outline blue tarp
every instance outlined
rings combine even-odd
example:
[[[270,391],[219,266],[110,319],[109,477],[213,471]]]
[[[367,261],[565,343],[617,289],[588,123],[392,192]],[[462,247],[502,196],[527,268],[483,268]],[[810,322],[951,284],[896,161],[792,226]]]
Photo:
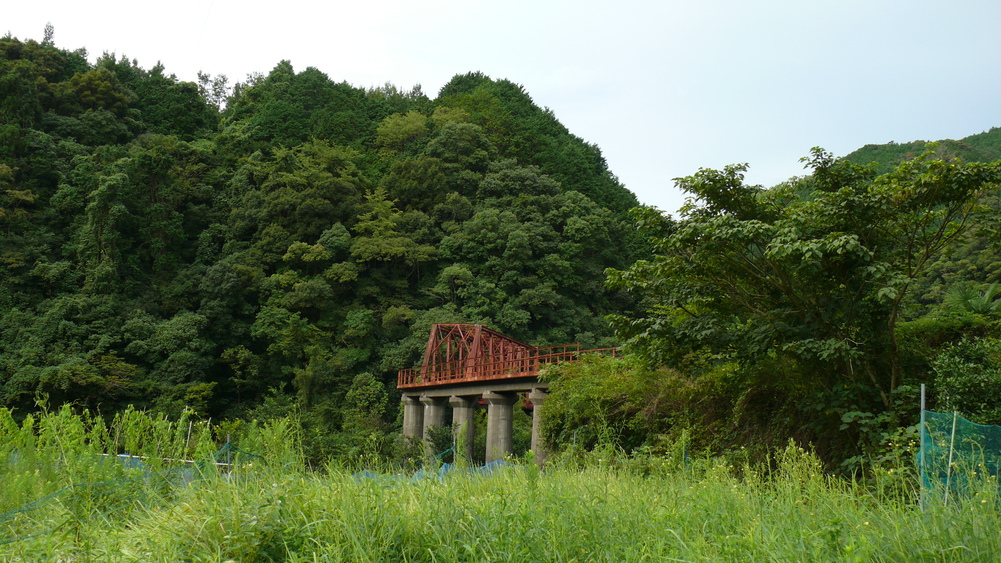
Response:
[[[398,474],[383,474],[366,470],[355,473],[351,476],[357,481],[368,479],[373,481],[390,483],[407,482],[414,482],[426,479],[434,479],[443,480],[447,475],[457,472],[468,474],[490,475],[501,468],[512,466],[508,461],[498,460],[479,467],[456,468],[453,464],[443,463],[437,471],[420,469],[410,477]]]

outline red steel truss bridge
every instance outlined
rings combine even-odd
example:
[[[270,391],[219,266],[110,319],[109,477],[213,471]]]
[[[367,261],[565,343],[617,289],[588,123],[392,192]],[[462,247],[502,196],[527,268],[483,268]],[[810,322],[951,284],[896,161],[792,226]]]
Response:
[[[478,324],[465,324],[443,323],[433,325],[421,366],[398,371],[398,389],[417,389],[456,384],[537,378],[540,368],[558,363],[578,361],[583,353],[599,353],[616,357],[617,348],[582,350],[579,344],[571,344],[540,347],[530,345]]]

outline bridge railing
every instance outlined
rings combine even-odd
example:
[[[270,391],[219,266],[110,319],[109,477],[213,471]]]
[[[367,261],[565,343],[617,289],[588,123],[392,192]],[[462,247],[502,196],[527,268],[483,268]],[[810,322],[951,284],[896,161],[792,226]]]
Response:
[[[537,348],[523,352],[519,352],[518,357],[491,359],[477,363],[468,359],[438,364],[432,367],[420,366],[398,371],[398,388],[424,387],[458,383],[503,380],[538,376],[539,370],[546,366],[566,362],[577,362],[583,354],[601,354],[619,358],[617,348],[607,348],[587,350],[581,350],[579,345],[572,344]]]

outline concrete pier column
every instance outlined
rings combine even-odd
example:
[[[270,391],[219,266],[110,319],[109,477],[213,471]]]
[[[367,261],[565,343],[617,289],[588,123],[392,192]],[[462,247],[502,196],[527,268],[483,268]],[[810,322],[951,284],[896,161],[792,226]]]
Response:
[[[436,426],[445,426],[446,402],[446,398],[422,396],[419,400],[424,406],[423,434],[427,456],[432,456],[442,452],[434,452],[430,439],[429,428]]]
[[[548,454],[548,449],[542,439],[541,432],[541,424],[543,409],[543,403],[549,394],[539,389],[534,389],[527,395],[533,406],[533,418],[531,448],[535,455],[535,460],[538,465],[543,465]]]
[[[453,410],[453,426],[456,439],[456,450],[457,458],[461,456],[468,462],[473,460],[475,437],[475,412],[478,405],[478,396],[451,396],[448,401]]]
[[[486,392],[482,395],[488,404],[486,445],[486,464],[503,458],[513,452],[513,406],[517,399],[517,394],[503,393]]]
[[[418,397],[404,395],[401,400],[404,406],[403,435],[407,437],[418,439],[423,439],[424,407],[421,403]]]
[[[445,416],[446,398],[422,396],[419,401],[424,405],[423,418],[423,436],[426,440],[429,436],[428,429],[433,426],[443,426],[445,423]]]

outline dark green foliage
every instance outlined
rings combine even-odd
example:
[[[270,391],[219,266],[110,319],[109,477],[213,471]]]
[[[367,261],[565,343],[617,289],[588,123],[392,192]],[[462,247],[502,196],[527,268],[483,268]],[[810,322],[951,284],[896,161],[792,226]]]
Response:
[[[295,146],[313,138],[320,138],[344,145],[356,144],[374,139],[377,124],[390,113],[380,99],[367,95],[364,90],[342,83],[333,83],[325,74],[311,67],[297,74],[289,61],[281,61],[269,75],[256,84],[238,87],[230,102],[224,126],[232,134],[247,135],[255,148],[271,145]]]
[[[669,409],[664,401],[677,401],[680,394],[678,374],[647,369],[635,362],[595,356],[590,356],[575,364],[564,364],[549,370],[542,377],[550,382],[551,396],[545,401],[544,433],[546,442],[567,447],[591,448],[601,443],[611,443],[628,451],[647,443],[653,435],[670,428],[660,417]]]
[[[994,282],[984,290],[979,292],[967,286],[956,286],[945,295],[944,306],[964,313],[980,315],[993,315],[1001,311],[1001,299],[999,299],[999,287],[998,282]]]
[[[656,253],[651,261],[641,261],[626,271],[611,271],[611,283],[645,298],[644,312],[633,317],[617,316],[614,321],[618,334],[652,365],[684,366],[694,357],[711,358],[708,368],[689,368],[695,376],[722,363],[736,364],[741,382],[738,389],[764,412],[784,414],[789,420],[768,425],[788,436],[800,423],[806,426],[803,437],[823,444],[822,456],[835,463],[853,450],[843,431],[855,432],[862,448],[874,444],[873,434],[902,420],[897,418],[899,390],[919,374],[904,372],[905,357],[914,368],[913,358],[903,351],[897,331],[906,314],[905,299],[913,296],[928,267],[949,245],[961,240],[983,194],[1001,179],[998,164],[964,164],[935,160],[929,154],[899,165],[891,173],[876,177],[872,169],[837,160],[817,148],[809,160],[814,174],[801,180],[767,190],[743,185],[743,167],[733,166],[720,171],[704,170],[677,183],[692,195],[678,222],[644,208],[635,213],[640,225],[651,237]],[[846,413],[864,413],[845,421]]]
[[[116,413],[129,405],[236,421],[299,414],[312,464],[329,457],[387,456],[403,450],[392,431],[397,415],[394,372],[419,362],[432,323],[481,322],[534,345],[579,342],[586,348],[616,345],[606,315],[647,365],[586,363],[554,382],[552,439],[596,443],[613,435],[621,447],[650,446],[687,428],[694,444],[716,450],[742,445],[759,452],[793,437],[822,443],[819,453],[832,462],[878,447],[888,427],[909,420],[898,413],[918,382],[936,378],[936,389],[989,419],[995,407],[980,385],[995,371],[993,349],[979,349],[975,339],[992,334],[1001,261],[995,254],[998,200],[988,183],[997,179],[997,166],[919,157],[888,172],[813,153],[811,176],[765,190],[743,185],[741,167],[701,172],[680,182],[695,198],[678,222],[647,209],[634,212],[645,241],[626,214],[638,203],[609,170],[599,148],[571,134],[519,84],[475,73],[457,76],[431,101],[417,86],[407,92],[390,85],[367,90],[334,81],[314,67],[297,73],[288,60],[229,89],[225,77],[200,73],[198,85],[109,53],[90,66],[83,51],[0,37],[0,404],[31,412],[39,396]],[[934,150],[970,161],[993,161],[1001,133],[994,130]],[[890,151],[863,158],[892,162]]]
[[[562,147],[594,156],[597,150],[570,136],[549,112],[536,107],[521,86],[480,76],[475,87],[429,100],[418,87],[403,92],[390,85],[368,91],[333,81],[314,67],[297,73],[288,61],[229,90],[224,77],[199,74],[199,84],[181,82],[159,65],[147,71],[128,58],[106,53],[92,66],[78,53],[6,37],[0,45],[0,403],[30,412],[38,396],[114,412],[131,404],[176,415],[186,408],[213,419],[271,418],[299,412],[311,462],[321,463],[326,456],[388,455],[400,447],[390,434],[396,418],[395,371],[418,362],[434,322],[484,322],[538,344],[582,341],[587,346],[608,343],[611,334],[602,317],[625,301],[601,285],[605,267],[625,267],[642,246],[621,211],[636,199],[612,179],[600,157],[573,176],[579,161],[560,162]]]
[[[732,456],[742,461],[764,462],[769,454],[787,445],[790,438],[809,439],[810,428],[839,423],[841,419],[828,420],[829,413],[811,411],[818,401],[792,377],[784,377],[796,364],[776,361],[758,370],[742,369],[737,362],[717,362],[711,356],[692,354],[677,368],[653,368],[633,358],[619,359],[591,356],[576,364],[564,364],[547,372],[544,376],[550,383],[551,394],[545,404],[544,432],[548,441],[563,448],[615,447],[627,451],[643,450],[661,455],[679,445],[690,449],[686,454],[697,457],[703,452]],[[854,446],[857,435],[845,435],[835,444],[818,444],[818,450],[826,454]],[[809,405],[807,409],[798,408],[797,402]]]
[[[936,395],[939,399],[937,408],[943,412],[958,411],[979,424],[1001,425],[1001,342],[996,338],[965,338],[941,351],[932,364],[935,376],[934,382]]]
[[[556,119],[550,110],[536,106],[524,88],[507,80],[494,81],[480,73],[471,73],[455,77],[441,89],[437,102],[439,107],[463,110],[463,119],[479,126],[501,157],[514,158],[523,163],[538,166],[539,170],[564,186],[571,186],[598,204],[617,213],[624,213],[638,204],[634,195],[625,189],[609,171],[600,150],[568,132]]]

